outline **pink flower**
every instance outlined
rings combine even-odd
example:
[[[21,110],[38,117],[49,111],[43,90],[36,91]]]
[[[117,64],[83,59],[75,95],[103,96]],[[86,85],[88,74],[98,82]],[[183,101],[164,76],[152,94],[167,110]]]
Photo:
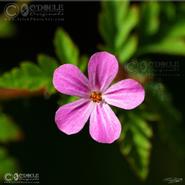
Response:
[[[120,122],[115,114],[110,107],[109,104],[120,108],[128,110],[133,109],[139,105],[143,102],[145,96],[145,92],[142,86],[136,81],[132,79],[128,79],[120,81],[117,83],[110,86],[118,71],[118,63],[115,57],[111,54],[107,52],[98,52],[91,56],[88,66],[88,75],[89,79],[74,65],[70,64],[66,64],[62,65],[55,70],[53,78],[53,83],[56,89],[60,92],[64,94],[80,97],[80,99],[71,103],[61,106],[57,111],[55,117],[55,121],[59,129],[63,132],[69,135],[77,133],[83,128],[85,124],[90,117],[90,125],[89,129],[91,137],[96,141],[102,143],[111,143],[118,139],[120,135],[121,131],[121,126]]]

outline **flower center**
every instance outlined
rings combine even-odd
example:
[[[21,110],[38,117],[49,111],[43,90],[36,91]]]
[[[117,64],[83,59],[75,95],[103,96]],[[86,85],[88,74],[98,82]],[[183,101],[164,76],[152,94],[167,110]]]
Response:
[[[93,102],[97,102],[98,103],[102,101],[102,94],[99,92],[97,92],[93,91],[90,96],[90,98]]]

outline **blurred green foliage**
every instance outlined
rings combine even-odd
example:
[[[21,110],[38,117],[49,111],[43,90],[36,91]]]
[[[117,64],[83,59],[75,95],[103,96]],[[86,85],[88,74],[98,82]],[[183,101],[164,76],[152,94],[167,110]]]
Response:
[[[18,164],[15,159],[9,156],[8,152],[5,148],[0,146],[0,165],[1,163],[0,168],[0,181],[3,181],[4,177],[5,174],[8,173],[19,172],[19,168]]]
[[[159,123],[158,126],[160,134],[162,140],[166,142],[172,150],[176,151],[176,152],[182,159],[185,155],[184,145],[185,141],[184,133],[182,127],[182,116],[179,111],[176,110],[172,103],[172,99],[169,93],[165,87],[162,83],[154,82],[149,82],[145,87],[146,92],[150,95],[146,97],[146,103],[147,111],[148,111],[153,114],[158,115],[158,119],[156,121]]]
[[[77,65],[78,63],[79,55],[79,51],[77,47],[73,42],[68,34],[61,28],[57,30],[55,34],[54,42],[56,54],[59,59],[61,63],[71,63]]]
[[[139,19],[138,18],[138,7],[135,6],[129,7],[129,2],[127,1],[117,1],[115,2],[113,1],[105,2],[106,1],[102,2],[102,10],[100,14],[99,15],[99,27],[100,33],[105,42],[104,46],[100,45],[100,49],[107,50],[116,54],[121,62],[125,62],[129,60],[130,58],[135,52],[137,48],[138,39],[136,35],[132,32],[138,23]]]
[[[185,43],[184,39],[185,35],[185,19],[183,11],[181,10],[184,6],[184,4],[180,3],[175,4],[171,2],[162,3],[156,2],[150,2],[146,3],[143,3],[141,7],[141,16],[139,26],[139,48],[137,52],[137,55],[141,55],[149,53],[164,53],[172,55],[185,55]]]
[[[105,44],[100,46],[101,49],[104,49],[114,53],[117,55],[121,63],[125,63],[131,58],[142,55],[152,53],[161,53],[173,55],[185,55],[185,43],[184,39],[185,35],[185,20],[183,10],[179,11],[179,9],[184,7],[184,4],[179,3],[176,5],[170,2],[161,3],[156,1],[148,2],[142,2],[139,6],[134,3],[130,3],[127,1],[112,1],[110,2],[102,2],[102,10],[99,16],[99,27],[100,33],[103,39]]]
[[[13,17],[9,17],[5,9],[4,10],[0,16],[0,38],[8,38],[14,36],[16,34],[17,30],[16,26],[13,20]],[[29,4],[31,0],[21,1],[17,0],[13,3],[15,3],[14,5],[18,8],[11,9],[12,16],[14,14],[18,15],[23,5],[28,4]]]
[[[56,55],[61,63],[70,63],[76,65],[83,71],[85,72],[88,61],[88,57],[85,55],[80,56],[79,50],[75,43],[72,40],[68,34],[62,28],[58,28],[55,33],[54,39],[54,43]]]
[[[17,172],[19,171],[19,167],[17,161],[11,157],[9,156],[8,152],[5,148],[4,145],[10,143],[8,142],[16,141],[20,140],[22,136],[22,133],[20,129],[8,116],[1,112],[0,113],[0,181],[3,180],[4,176],[4,174],[8,173]]]
[[[16,32],[16,28],[14,24],[12,22],[4,20],[4,19],[0,17],[0,38],[7,38],[13,36]]]
[[[101,4],[102,6],[98,21],[99,31],[104,43],[99,45],[100,49],[109,51],[116,55],[125,72],[130,77],[139,80],[145,86],[146,94],[146,99],[143,105],[137,109],[132,111],[124,111],[116,110],[124,128],[119,142],[120,150],[138,177],[144,180],[149,173],[150,156],[152,151],[152,136],[156,133],[153,133],[152,124],[158,123],[158,129],[162,140],[169,144],[172,149],[178,151],[179,156],[184,157],[184,136],[182,132],[181,115],[174,107],[169,93],[163,84],[156,82],[152,67],[147,65],[147,61],[143,62],[143,67],[147,68],[146,74],[136,65],[130,65],[130,60],[151,53],[158,53],[174,55],[185,55],[185,16],[184,12],[185,8],[184,4],[179,3],[175,4],[171,2],[161,3],[156,1],[136,3],[127,1],[103,1]],[[39,54],[37,63],[29,62],[22,62],[19,66],[0,76],[0,88],[21,90],[38,91],[42,89],[49,94],[54,94],[55,92],[51,82],[54,69],[60,64],[69,63],[76,65],[85,73],[88,60],[86,55],[81,56],[78,47],[72,40],[68,34],[62,27],[56,30],[54,38],[54,44],[56,55],[59,61],[44,54]],[[0,114],[0,122],[3,123],[0,127],[0,140],[5,141],[14,140],[17,135],[17,128],[8,120],[4,114]],[[13,168],[14,160],[8,158],[7,153],[4,148],[0,148],[0,163],[4,164],[3,169]],[[61,95],[59,102],[63,104],[74,100],[74,97],[70,97]],[[0,37],[3,32],[2,29],[7,30],[11,28],[6,25],[3,27],[0,21]],[[10,134],[7,130],[11,130]],[[4,31],[5,34],[9,31]]]
[[[22,134],[20,130],[16,124],[8,117],[4,114],[0,112],[0,124],[1,122],[0,127],[0,143],[7,143],[7,142],[19,140],[22,136]]]

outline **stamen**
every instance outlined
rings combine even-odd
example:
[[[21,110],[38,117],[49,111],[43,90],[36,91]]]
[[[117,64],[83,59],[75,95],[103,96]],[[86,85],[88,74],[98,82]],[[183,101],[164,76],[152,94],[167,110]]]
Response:
[[[99,92],[93,91],[90,96],[90,97],[93,102],[97,102],[98,103],[102,101],[102,94]]]

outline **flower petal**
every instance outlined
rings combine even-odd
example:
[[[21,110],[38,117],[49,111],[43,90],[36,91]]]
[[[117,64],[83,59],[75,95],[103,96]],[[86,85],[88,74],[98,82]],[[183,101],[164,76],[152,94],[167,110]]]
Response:
[[[125,79],[127,80],[123,80],[113,85],[109,88],[108,88],[103,97],[107,103],[112,105],[118,107],[129,110],[134,108],[141,104],[143,101],[145,96],[145,92],[144,89],[140,83],[135,80],[131,79]]]
[[[65,105],[60,107],[57,111],[55,115],[55,121],[59,129],[63,132],[69,135],[72,134],[78,133],[84,126],[88,119],[94,107],[94,103],[86,99],[81,99],[76,101]]]
[[[102,103],[101,104],[97,104],[97,105],[92,113],[90,117],[90,134],[93,139],[98,142],[103,143],[111,143],[118,139],[120,135],[121,131],[121,125],[118,119],[115,114],[111,109],[108,104]]]
[[[92,91],[93,90],[99,90],[102,92],[106,90],[107,88],[111,83],[115,77],[118,71],[118,63],[114,55],[104,51],[105,52],[98,52],[91,56],[88,66],[88,69],[89,85]]]
[[[74,65],[70,64],[64,64],[57,68],[54,73],[53,80],[54,87],[60,92],[64,94],[81,97],[87,97],[89,92],[88,84],[88,80],[85,76],[79,69],[79,68]]]

